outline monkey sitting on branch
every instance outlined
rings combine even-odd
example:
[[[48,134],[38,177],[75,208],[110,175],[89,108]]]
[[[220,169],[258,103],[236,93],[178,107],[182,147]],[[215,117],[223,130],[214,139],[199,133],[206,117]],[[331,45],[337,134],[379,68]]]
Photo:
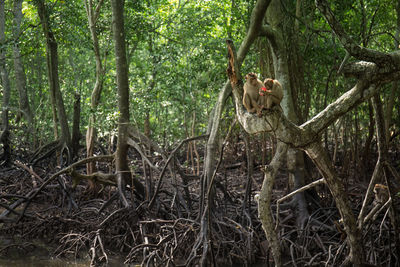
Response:
[[[264,85],[262,81],[257,78],[257,74],[253,73],[248,73],[245,77],[246,81],[244,85],[244,87],[243,104],[249,113],[254,113],[256,112],[259,116],[261,113],[262,109],[259,105],[259,97],[260,99],[259,91]]]
[[[272,78],[268,78],[264,80],[264,83],[265,87],[261,87],[259,90],[259,103],[261,110],[265,109],[270,110],[274,105],[280,107],[280,102],[282,101],[283,95],[283,91],[282,86],[278,80],[270,79]]]

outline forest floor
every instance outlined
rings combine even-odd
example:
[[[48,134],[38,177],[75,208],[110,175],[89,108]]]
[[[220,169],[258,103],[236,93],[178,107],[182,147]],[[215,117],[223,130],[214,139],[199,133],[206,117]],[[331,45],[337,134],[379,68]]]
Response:
[[[188,184],[188,191],[183,187],[179,175],[165,177],[155,206],[151,210],[147,209],[148,201],[140,199],[129,190],[128,197],[134,205],[129,208],[122,208],[115,187],[108,186],[96,195],[88,192],[86,184],[80,184],[73,190],[70,176],[62,174],[50,183],[35,197],[31,197],[45,180],[60,169],[54,156],[42,161],[29,170],[20,166],[29,166],[28,160],[21,157],[9,168],[0,168],[0,257],[8,259],[30,256],[89,260],[93,266],[99,266],[111,258],[123,259],[125,263],[152,263],[157,266],[190,265],[197,263],[203,254],[203,243],[199,213],[200,187],[199,178],[194,176]],[[235,263],[250,264],[257,262],[272,262],[272,257],[257,214],[257,204],[254,198],[262,184],[263,174],[259,165],[255,165],[249,201],[245,201],[247,174],[244,156],[231,157],[221,166],[216,179],[216,195],[209,224],[212,230],[207,233],[212,248],[207,260],[231,265]],[[296,224],[296,205],[292,202],[283,202],[280,207],[278,231],[287,264],[318,266],[327,263],[331,266],[343,261],[348,248],[339,221],[340,217],[328,190],[323,184],[307,192],[306,196],[310,218],[301,230]],[[394,243],[390,237],[393,232],[386,210],[382,209],[369,223],[364,232],[366,250],[369,261],[387,265]],[[351,174],[345,183],[354,211],[358,214],[368,182],[357,179]],[[275,201],[289,192],[286,170],[282,169],[276,181],[273,197]],[[135,166],[135,175],[144,183],[141,160],[131,153],[131,164]],[[321,178],[316,169],[310,169],[313,180]],[[105,162],[96,167],[108,173],[109,167]],[[366,169],[370,178],[373,170],[373,163]],[[76,170],[84,174],[85,165]],[[159,174],[153,173],[154,185]],[[371,202],[369,210],[374,206]],[[236,164],[242,159],[242,164]]]

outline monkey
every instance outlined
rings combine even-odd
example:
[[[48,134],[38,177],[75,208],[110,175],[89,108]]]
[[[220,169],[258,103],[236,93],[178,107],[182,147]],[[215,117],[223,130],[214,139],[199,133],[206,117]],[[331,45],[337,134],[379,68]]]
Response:
[[[280,102],[282,101],[283,95],[283,91],[282,86],[278,80],[270,79],[272,78],[268,78],[263,81],[265,82],[264,83],[265,87],[260,87],[259,92],[260,96],[259,105],[261,106],[261,110],[264,109],[271,109],[274,105],[279,106],[280,106]]]
[[[264,85],[262,81],[257,78],[257,74],[253,73],[248,73],[245,77],[246,81],[244,85],[244,87],[243,104],[249,113],[255,113],[255,111],[258,115],[262,110],[258,103],[260,97],[259,92],[260,88],[264,87]]]
[[[382,204],[385,204],[389,198],[388,186],[381,184],[375,184],[373,191],[375,195],[375,199],[374,202]]]

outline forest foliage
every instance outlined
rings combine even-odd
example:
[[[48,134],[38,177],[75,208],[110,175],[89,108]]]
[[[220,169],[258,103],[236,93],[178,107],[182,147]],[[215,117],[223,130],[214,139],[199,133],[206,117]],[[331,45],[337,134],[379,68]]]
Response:
[[[153,138],[167,146],[187,136],[191,124],[192,114],[196,112],[195,134],[205,133],[208,118],[220,87],[226,79],[226,49],[224,40],[229,38],[240,44],[246,31],[254,1],[139,1],[135,3],[128,1],[125,8],[127,55],[128,56],[132,119],[141,129],[148,110]],[[87,128],[89,113],[96,113],[100,137],[116,130],[115,61],[113,53],[110,4],[106,1],[101,9],[97,30],[99,38],[100,50],[105,62],[104,89],[98,110],[90,110],[90,96],[94,81],[95,63],[85,9],[81,1],[49,1],[47,6],[51,23],[59,48],[60,82],[70,123],[72,119],[74,92],[80,92],[82,100],[81,126]],[[23,1],[22,35],[16,37],[12,35],[13,12],[12,1],[6,1],[5,32],[6,39],[2,47],[6,54],[6,65],[10,75],[11,87],[16,88],[11,48],[15,43],[20,47],[27,79],[27,89],[35,120],[34,127],[35,131],[28,135],[24,135],[24,119],[17,123],[18,113],[18,94],[16,90],[11,90],[11,123],[15,128],[12,135],[19,140],[26,140],[31,150],[53,139],[52,123],[49,103],[44,39],[36,9],[33,1]],[[300,38],[299,51],[304,59],[304,83],[307,87],[306,92],[297,92],[299,109],[304,120],[314,115],[347,90],[351,81],[344,79],[334,71],[344,58],[345,52],[311,1],[303,1],[303,15],[299,23]],[[394,48],[394,35],[396,27],[395,1],[366,1],[356,2],[336,1],[332,8],[348,32],[359,43],[365,43],[371,48],[391,52]],[[260,59],[258,55],[262,48],[261,42],[253,47],[244,64],[243,73],[251,71],[260,72]],[[348,116],[358,116],[363,136],[368,130],[368,107],[364,104]],[[290,1],[285,8],[291,13],[294,7]],[[367,29],[365,37],[361,33],[361,26]],[[399,114],[394,112],[394,120],[398,121]],[[385,90],[388,99],[390,92]],[[365,4],[362,11],[360,4]]]

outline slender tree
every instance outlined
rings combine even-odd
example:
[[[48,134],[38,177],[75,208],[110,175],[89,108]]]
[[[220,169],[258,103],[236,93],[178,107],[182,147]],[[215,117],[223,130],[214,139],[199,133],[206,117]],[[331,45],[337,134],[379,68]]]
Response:
[[[44,34],[46,39],[46,52],[47,64],[48,76],[50,87],[50,94],[52,102],[53,109],[53,117],[55,132],[56,134],[57,123],[57,115],[60,122],[61,133],[60,138],[60,144],[64,145],[65,144],[69,146],[71,140],[69,127],[63,99],[60,88],[59,80],[58,63],[58,45],[53,32],[50,26],[49,19],[49,15],[44,0],[36,0],[37,7]]]
[[[118,187],[121,199],[125,207],[130,206],[125,195],[125,184],[130,178],[130,173],[127,160],[128,143],[127,145],[129,122],[129,91],[128,68],[126,57],[124,21],[124,0],[112,0],[113,32],[113,36],[115,44],[116,70],[117,86],[118,98],[119,118],[117,148],[115,159],[117,176]]]
[[[33,126],[33,115],[31,111],[26,85],[26,77],[23,63],[19,46],[19,40],[21,33],[21,23],[23,15],[22,12],[22,0],[14,0],[14,5],[13,9],[14,11],[13,30],[14,46],[13,44],[14,65],[16,85],[19,95],[19,100],[20,110],[22,111],[23,115],[26,119],[30,128]]]
[[[2,158],[7,166],[10,160],[11,148],[9,142],[9,120],[8,115],[9,109],[10,95],[10,91],[11,91],[8,73],[6,67],[6,54],[5,33],[5,14],[4,12],[5,0],[0,0],[0,72],[2,83],[3,88],[2,115],[2,129],[0,137],[0,141],[3,145],[3,153]]]
[[[93,156],[94,150],[94,145],[96,137],[96,131],[95,124],[96,112],[99,102],[103,86],[104,68],[103,68],[98,37],[96,27],[100,13],[101,8],[104,1],[100,0],[94,8],[93,0],[84,0],[85,7],[87,15],[89,28],[91,35],[96,65],[96,80],[92,92],[91,97],[90,108],[91,112],[89,116],[89,123],[86,135],[86,145],[87,157]],[[95,170],[95,166],[94,162],[87,163],[87,173],[88,175],[92,174]]]

